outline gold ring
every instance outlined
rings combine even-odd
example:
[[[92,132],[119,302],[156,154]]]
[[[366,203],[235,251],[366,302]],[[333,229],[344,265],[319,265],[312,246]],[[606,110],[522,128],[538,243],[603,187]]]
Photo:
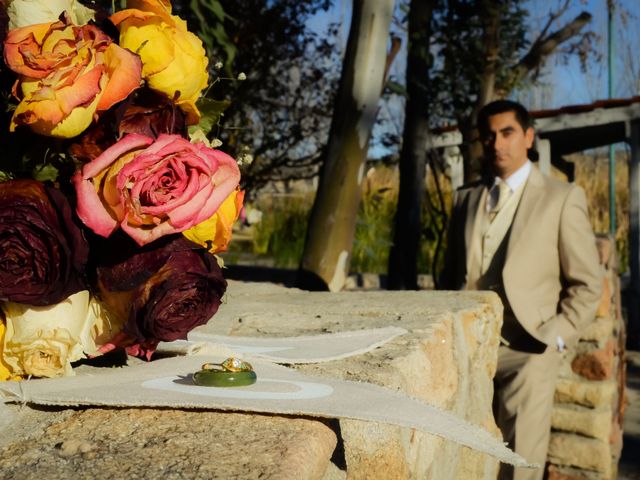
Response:
[[[212,371],[231,372],[253,372],[253,367],[249,363],[234,357],[230,357],[225,360],[221,363],[206,363],[202,365],[202,370]]]

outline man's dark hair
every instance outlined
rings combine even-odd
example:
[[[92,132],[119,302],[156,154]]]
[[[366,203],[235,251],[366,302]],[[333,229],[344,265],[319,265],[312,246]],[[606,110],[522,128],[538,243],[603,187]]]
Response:
[[[484,106],[479,112],[477,120],[477,124],[481,135],[488,133],[488,129],[489,117],[506,112],[514,112],[517,121],[524,131],[533,126],[533,119],[527,109],[519,103],[508,100],[496,100]]]

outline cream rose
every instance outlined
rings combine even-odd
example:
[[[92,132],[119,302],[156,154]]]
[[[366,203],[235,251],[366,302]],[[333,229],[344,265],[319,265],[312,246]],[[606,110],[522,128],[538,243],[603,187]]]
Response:
[[[74,25],[84,25],[94,18],[94,11],[84,6],[76,0],[9,0],[7,8],[7,14],[9,18],[9,29],[13,29],[41,23],[49,23],[57,21],[62,12],[66,11]]]
[[[104,333],[106,319],[101,314],[101,309],[93,303],[89,291],[81,291],[54,305],[43,307],[36,307],[10,302],[1,305],[6,317],[6,330],[2,350],[5,362],[14,374],[42,377],[53,377],[73,375],[71,363],[97,351],[96,336]]]

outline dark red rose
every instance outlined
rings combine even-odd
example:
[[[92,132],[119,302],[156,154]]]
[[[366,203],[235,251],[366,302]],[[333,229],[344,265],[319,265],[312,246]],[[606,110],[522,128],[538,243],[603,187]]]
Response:
[[[98,266],[97,273],[101,296],[109,308],[125,320],[123,331],[135,339],[135,343],[152,344],[158,341],[170,341],[186,338],[188,332],[197,326],[205,324],[216,313],[227,285],[215,258],[200,246],[177,234],[166,241],[155,242],[142,249],[138,247],[125,259]]]
[[[86,289],[85,271],[88,255],[88,246],[67,199],[60,191],[34,180],[13,180],[0,184],[0,300],[43,306],[54,304],[81,290]]]

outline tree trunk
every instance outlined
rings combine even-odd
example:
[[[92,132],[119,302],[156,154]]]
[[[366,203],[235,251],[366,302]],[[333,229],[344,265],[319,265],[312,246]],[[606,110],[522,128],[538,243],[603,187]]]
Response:
[[[297,282],[298,286],[305,289],[338,291],[343,287],[348,271],[354,236],[369,141],[377,110],[377,106],[384,77],[386,54],[394,0],[354,0],[352,20],[327,148],[326,158],[321,170],[318,189],[310,217],[305,245]]]
[[[499,33],[501,18],[500,6],[489,0],[481,1],[481,7],[484,12],[483,21],[484,64],[479,81],[479,89],[476,103],[469,118],[465,118],[459,122],[464,148],[464,175],[465,183],[473,180],[481,175],[483,167],[482,163],[483,151],[476,126],[477,116],[481,108],[495,99],[495,90],[497,63],[499,52]]]
[[[429,132],[428,111],[429,102],[428,87],[429,62],[428,58],[433,1],[411,0],[408,21],[408,34],[409,38],[406,75],[407,91],[402,149],[400,155],[400,182],[398,204],[394,221],[394,238],[389,257],[388,272],[388,288],[393,290],[418,289],[417,278],[417,261],[422,229],[421,221],[422,203],[425,191],[426,144]]]

